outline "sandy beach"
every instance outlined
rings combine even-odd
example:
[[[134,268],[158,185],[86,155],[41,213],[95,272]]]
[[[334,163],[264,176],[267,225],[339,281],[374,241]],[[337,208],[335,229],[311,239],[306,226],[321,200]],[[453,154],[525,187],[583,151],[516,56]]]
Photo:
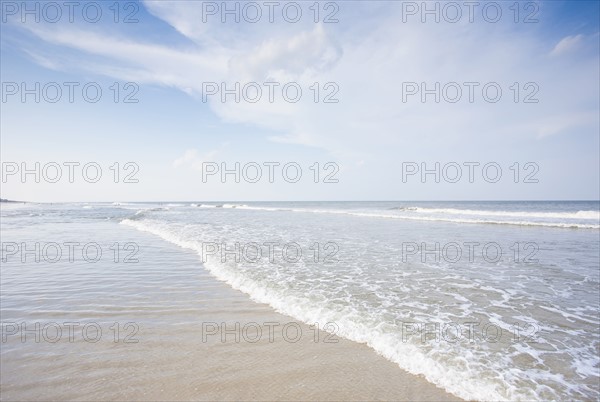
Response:
[[[121,242],[134,241],[139,244],[138,263],[116,265],[110,256],[92,264],[79,261],[50,264],[24,264],[19,261],[3,263],[3,328],[6,338],[2,345],[2,400],[380,400],[458,400],[420,377],[411,375],[366,346],[334,336],[275,312],[267,305],[255,303],[246,295],[213,278],[203,268],[196,254],[168,243],[151,235],[120,225],[116,234],[114,224],[105,223],[94,227],[94,241],[107,247],[117,238]],[[37,232],[40,237],[61,241],[90,238],[90,227],[84,224],[40,225]],[[6,229],[6,240],[19,241],[28,228]],[[7,323],[25,323],[25,331],[10,332]],[[219,328],[222,322],[229,330],[223,339]],[[74,328],[71,340],[68,335],[67,322]],[[85,338],[82,330],[86,324],[91,328]],[[97,336],[95,330],[99,325],[103,336]],[[58,337],[57,326],[61,328],[62,335]]]

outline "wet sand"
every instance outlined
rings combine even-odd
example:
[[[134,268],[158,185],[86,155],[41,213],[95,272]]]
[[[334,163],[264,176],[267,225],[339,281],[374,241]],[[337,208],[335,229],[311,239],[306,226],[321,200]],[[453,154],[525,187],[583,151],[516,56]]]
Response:
[[[87,263],[60,263],[52,265],[13,263],[2,264],[2,318],[4,334],[1,355],[1,400],[360,400],[459,400],[420,377],[409,374],[368,347],[319,331],[315,340],[315,329],[273,311],[269,306],[253,302],[244,294],[215,279],[204,270],[195,254],[134,229],[107,223],[94,228],[94,240],[109,247],[113,242],[136,241],[140,246],[137,264],[115,264],[108,258],[91,265]],[[82,226],[54,233],[53,241],[83,239],[93,228]],[[36,340],[35,323],[56,323],[63,335],[54,343],[57,334],[52,326]],[[23,343],[20,333],[8,334],[6,323],[24,323],[29,331]],[[21,241],[20,236],[31,235],[17,230],[3,233],[3,241]],[[86,323],[102,329],[101,337],[90,331],[86,339],[81,329]],[[68,336],[65,323],[77,323],[71,340]],[[221,323],[228,329],[223,338]]]

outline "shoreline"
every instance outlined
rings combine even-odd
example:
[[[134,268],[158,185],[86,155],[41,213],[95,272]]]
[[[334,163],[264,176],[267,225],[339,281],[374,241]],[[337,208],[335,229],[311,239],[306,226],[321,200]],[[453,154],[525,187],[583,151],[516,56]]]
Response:
[[[60,399],[93,400],[275,400],[460,400],[419,376],[408,373],[367,346],[334,336],[274,311],[270,306],[252,301],[249,296],[214,278],[202,265],[196,253],[169,243],[153,235],[120,225],[116,235],[113,222],[94,225],[96,241],[110,245],[117,235],[120,241],[135,241],[141,244],[138,264],[118,265],[106,260],[96,263],[91,271],[88,264],[55,265],[51,271],[16,263],[3,266],[3,305],[9,301],[13,308],[3,310],[3,322],[26,322],[28,330],[38,323],[97,323],[104,336],[97,342],[84,341],[76,331],[73,343],[64,336],[57,342],[34,342],[32,333],[24,344],[17,335],[10,336],[3,345],[1,377],[2,400],[37,400]],[[65,241],[78,232],[83,237],[90,227],[67,223],[58,227],[50,225],[39,230]],[[6,292],[5,283],[26,282],[32,275],[36,277],[39,295],[25,292]],[[4,235],[12,240],[21,240],[18,232],[7,231]],[[113,340],[115,323],[120,329],[118,343]],[[225,322],[225,338],[215,329]],[[36,296],[46,299],[43,305],[36,304]],[[133,332],[127,323],[136,324],[137,330]],[[124,342],[133,333],[134,343]]]

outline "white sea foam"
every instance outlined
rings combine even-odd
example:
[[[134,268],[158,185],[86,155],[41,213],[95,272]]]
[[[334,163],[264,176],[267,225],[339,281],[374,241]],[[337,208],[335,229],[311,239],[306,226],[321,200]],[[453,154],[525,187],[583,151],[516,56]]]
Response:
[[[398,328],[382,318],[387,309],[382,306],[375,310],[364,311],[349,303],[341,305],[325,293],[314,289],[305,293],[290,291],[289,286],[278,286],[279,282],[291,279],[284,277],[285,271],[279,271],[278,281],[269,276],[274,267],[256,266],[249,270],[237,264],[224,263],[217,257],[207,261],[204,265],[208,271],[218,279],[247,294],[255,301],[269,304],[277,311],[309,324],[319,323],[321,329],[329,322],[336,322],[338,329],[335,334],[357,342],[365,343],[380,354],[409,372],[422,375],[429,381],[464,399],[473,400],[530,400],[549,399],[561,399],[557,393],[545,385],[549,381],[569,391],[576,388],[560,375],[553,373],[529,373],[516,366],[512,359],[528,354],[533,359],[542,359],[542,354],[527,345],[515,345],[512,354],[486,355],[492,353],[469,344],[434,343],[423,346],[418,343],[404,342]],[[192,230],[189,225],[161,220],[134,220],[126,219],[122,223],[153,234],[181,247],[193,250],[201,254],[202,230],[198,228]],[[358,286],[353,280],[361,282],[360,278],[327,278],[327,272],[313,272],[321,281],[320,285],[332,291],[347,286]],[[468,289],[479,292],[484,291],[492,295],[500,291],[490,286],[476,286],[472,284],[464,284],[457,296],[463,305],[465,315],[473,314],[461,293]],[[489,312],[489,319],[501,328],[508,329],[512,325],[497,314]],[[428,306],[415,300],[403,300],[405,306],[412,306],[414,311],[425,311]],[[579,360],[588,362],[582,370],[587,371],[599,361],[592,356],[585,355]],[[492,302],[498,308],[504,308],[514,294],[505,294],[501,301]],[[369,293],[376,293],[378,289],[369,287]],[[442,321],[442,316],[428,318]],[[552,331],[552,327],[544,327],[544,331]],[[215,237],[216,233],[209,233],[208,238]],[[395,312],[392,301],[390,312]],[[521,317],[528,319],[531,323],[531,317]]]
[[[222,208],[244,208],[248,207],[247,205],[243,204],[224,204],[223,203]]]
[[[598,220],[598,213],[594,211],[579,211],[575,213],[540,213],[472,210],[421,208],[417,207],[406,209],[406,213],[401,212],[397,213],[373,212],[333,209],[290,208],[292,209],[249,206],[244,206],[243,209],[262,211],[290,211],[304,213],[331,214],[344,214],[353,216],[377,218],[422,221],[431,221],[457,223],[533,226],[580,229],[600,229],[600,224],[592,224],[589,220]],[[524,218],[520,220],[499,220],[498,217]],[[528,220],[533,218],[552,219],[540,221]],[[588,222],[574,222],[575,219],[580,220],[588,220]],[[444,215],[449,215],[457,217],[449,217]]]
[[[442,208],[426,208],[416,207],[413,209],[409,209],[418,213],[433,214],[465,215],[482,216],[510,217],[521,218],[564,219],[575,219],[600,220],[600,211],[579,211],[574,213],[570,212],[537,212],[515,211],[476,210],[464,209]]]

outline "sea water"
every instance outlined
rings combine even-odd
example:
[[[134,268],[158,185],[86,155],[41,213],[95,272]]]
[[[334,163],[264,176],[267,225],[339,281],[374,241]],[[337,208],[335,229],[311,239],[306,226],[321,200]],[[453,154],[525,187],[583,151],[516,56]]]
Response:
[[[354,341],[364,343],[398,365],[462,398],[484,400],[578,399],[593,400],[600,398],[599,382],[600,360],[600,219],[599,202],[269,202],[259,203],[195,202],[2,205],[3,258],[18,258],[7,254],[5,243],[34,237],[40,225],[86,225],[88,232],[107,227],[116,234],[132,228],[198,254],[198,268],[282,313]],[[36,286],[33,278],[25,284],[3,275],[2,306],[20,307],[14,301]],[[146,266],[165,262],[142,261]],[[135,244],[143,249],[143,236]]]

